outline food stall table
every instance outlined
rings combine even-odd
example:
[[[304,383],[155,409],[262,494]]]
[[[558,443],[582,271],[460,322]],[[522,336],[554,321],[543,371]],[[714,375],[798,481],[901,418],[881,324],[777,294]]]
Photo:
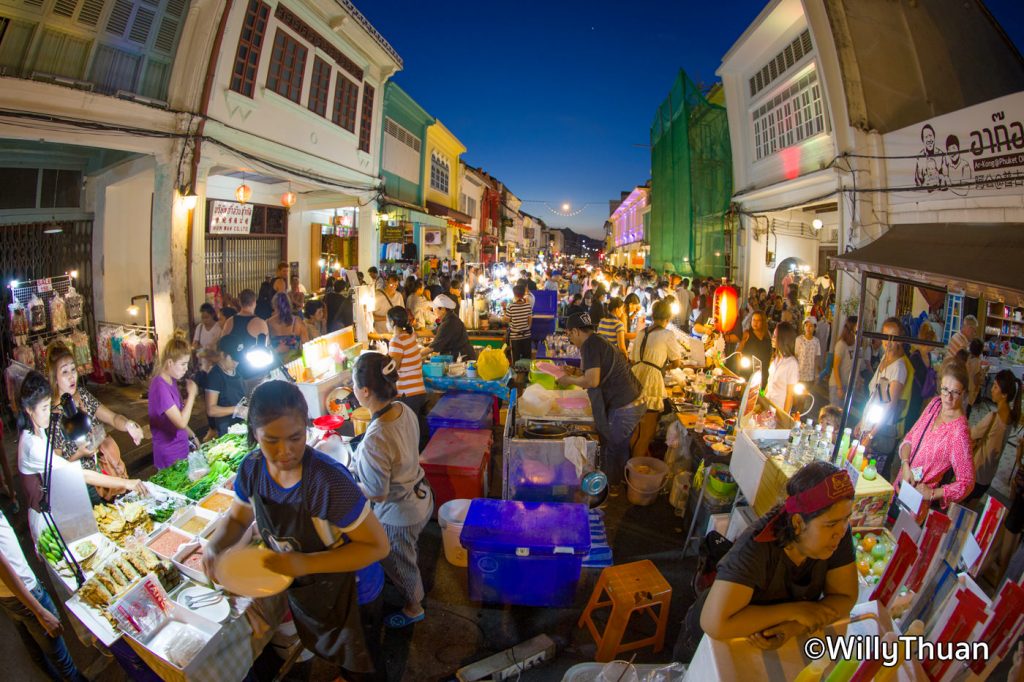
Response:
[[[791,639],[777,650],[765,651],[752,646],[744,640],[720,641],[705,636],[701,639],[683,682],[692,682],[712,680],[731,681],[745,679],[756,679],[771,682],[783,682],[795,679],[811,660],[804,655],[804,643],[807,637]],[[891,620],[886,612],[875,601],[857,604],[851,612],[853,616],[870,613],[878,617],[853,623],[844,629],[846,635],[881,636],[892,630]],[[907,662],[900,667],[897,678],[902,682],[922,682],[928,679],[920,665]],[[834,637],[841,634],[831,627],[826,627],[824,637]]]
[[[547,347],[545,343],[542,342],[537,345],[537,351],[536,360],[547,360],[560,363],[571,366],[577,367],[581,366],[581,357],[570,357],[558,355],[549,355],[547,351]]]
[[[800,468],[765,453],[756,445],[755,440],[785,439],[787,432],[779,430],[759,430],[745,429],[737,435],[730,466],[731,472],[745,498],[749,501],[757,516],[762,516],[786,497],[785,489],[788,478]],[[870,481],[861,475],[856,482],[852,525],[877,527],[883,525],[893,492],[892,484],[880,475]]]
[[[508,402],[510,395],[509,382],[512,376],[511,369],[501,379],[488,381],[479,378],[457,377],[444,376],[440,377],[423,377],[425,386],[429,390],[439,392],[453,391],[488,394],[493,396],[502,401]]]

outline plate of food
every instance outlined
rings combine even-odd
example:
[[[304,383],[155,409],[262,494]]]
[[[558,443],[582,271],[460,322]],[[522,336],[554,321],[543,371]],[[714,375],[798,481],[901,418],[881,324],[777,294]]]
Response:
[[[709,445],[713,445],[722,441],[722,439],[718,436],[709,434],[703,436],[703,440]]]
[[[273,596],[282,592],[292,584],[292,578],[270,570],[264,566],[263,560],[273,552],[267,548],[254,546],[232,548],[223,553],[217,558],[215,570],[216,582],[232,593],[242,596],[253,598]]]
[[[712,445],[711,448],[715,453],[720,454],[729,454],[732,450],[732,446],[725,443],[719,442]]]
[[[76,560],[80,563],[88,560],[96,554],[98,547],[94,541],[89,539],[84,539],[72,544],[71,549]]]

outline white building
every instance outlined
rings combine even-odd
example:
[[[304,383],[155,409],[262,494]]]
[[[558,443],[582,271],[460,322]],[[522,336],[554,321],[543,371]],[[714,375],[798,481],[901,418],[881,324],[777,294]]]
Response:
[[[610,233],[607,246],[609,250],[605,261],[617,267],[642,268],[646,266],[649,246],[646,240],[650,213],[650,189],[646,186],[637,186],[620,202],[609,217]]]
[[[488,181],[481,171],[460,161],[460,171],[462,175],[462,180],[460,184],[460,193],[459,210],[471,218],[470,224],[473,230],[462,234],[463,243],[456,247],[467,262],[481,262],[481,240],[482,236],[481,217],[481,210]]]
[[[258,287],[283,259],[308,287],[317,286],[322,237],[347,238],[360,263],[372,263],[376,249],[375,202],[378,196],[382,87],[402,63],[395,51],[348,0],[310,0],[189,3],[185,0],[162,0],[154,3],[45,0],[40,3],[0,3],[0,106],[11,113],[0,116],[0,138],[6,165],[77,176],[81,194],[61,203],[60,215],[35,199],[34,208],[0,214],[3,223],[29,225],[55,220],[66,221],[87,255],[79,275],[88,274],[95,319],[125,321],[130,297],[150,294],[158,339],[169,339],[174,327],[187,327],[204,299]],[[12,258],[2,269],[11,276],[33,277],[46,275]],[[249,190],[244,207],[235,198],[243,183]],[[0,231],[5,254],[14,231]]]
[[[742,212],[737,280],[745,286],[778,286],[793,269],[815,276],[827,272],[827,256],[869,243],[900,222],[952,222],[1021,221],[1020,187],[978,200],[916,186],[900,155],[921,153],[920,127],[931,119],[963,109],[974,113],[935,126],[942,149],[951,127],[961,131],[961,149],[968,131],[983,127],[981,119],[1004,109],[1008,120],[1021,120],[1020,99],[1000,100],[975,109],[983,103],[1024,89],[1024,68],[1019,57],[981,3],[946,0],[906,5],[874,0],[844,3],[833,0],[775,0],[769,3],[723,58],[720,68],[729,118],[736,203]],[[858,294],[852,280],[839,283],[840,309]],[[876,301],[882,291],[869,292]]]

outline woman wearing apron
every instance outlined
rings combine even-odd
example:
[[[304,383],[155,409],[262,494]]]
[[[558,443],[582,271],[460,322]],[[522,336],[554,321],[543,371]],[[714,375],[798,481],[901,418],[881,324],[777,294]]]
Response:
[[[260,446],[241,464],[235,483],[236,500],[208,544],[203,564],[208,576],[214,580],[217,555],[236,544],[254,520],[265,546],[277,553],[264,560],[267,569],[296,578],[286,593],[299,637],[307,649],[344,670],[346,679],[358,679],[373,672],[373,665],[365,645],[357,601],[356,571],[384,558],[389,552],[387,537],[348,470],[325,455],[306,446],[307,404],[295,384],[282,381],[267,381],[253,390],[249,411],[250,439]]]
[[[358,358],[353,370],[353,390],[360,404],[371,411],[373,418],[357,448],[353,462],[361,490],[373,502],[373,511],[383,526],[391,547],[391,553],[381,562],[385,572],[398,589],[404,601],[403,608],[387,617],[384,623],[391,629],[401,628],[422,620],[426,616],[422,605],[425,593],[417,561],[419,536],[433,513],[433,496],[419,461],[419,427],[417,414],[406,405],[396,400],[397,363],[392,357],[379,353],[365,353]]]
[[[681,358],[681,351],[674,335],[666,327],[671,318],[671,304],[663,300],[654,304],[652,313],[653,321],[652,325],[644,329],[632,343],[629,356],[632,365],[631,370],[641,384],[642,396],[647,409],[636,432],[632,448],[632,457],[643,457],[648,455],[649,446],[656,432],[659,418],[664,410],[664,401],[667,396],[664,379],[664,371],[679,365]]]

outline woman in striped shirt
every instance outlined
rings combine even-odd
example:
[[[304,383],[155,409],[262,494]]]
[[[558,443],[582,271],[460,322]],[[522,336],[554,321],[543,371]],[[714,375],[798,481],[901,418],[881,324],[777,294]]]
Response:
[[[408,309],[396,305],[387,311],[387,327],[392,336],[389,345],[389,354],[396,364],[398,375],[397,385],[398,399],[412,409],[421,421],[421,447],[425,445],[424,436],[428,433],[422,412],[426,402],[427,396],[422,373],[423,351],[416,338]]]
[[[623,299],[614,296],[608,303],[606,316],[602,318],[597,328],[597,334],[603,338],[626,355],[627,351],[625,340],[624,307]]]

